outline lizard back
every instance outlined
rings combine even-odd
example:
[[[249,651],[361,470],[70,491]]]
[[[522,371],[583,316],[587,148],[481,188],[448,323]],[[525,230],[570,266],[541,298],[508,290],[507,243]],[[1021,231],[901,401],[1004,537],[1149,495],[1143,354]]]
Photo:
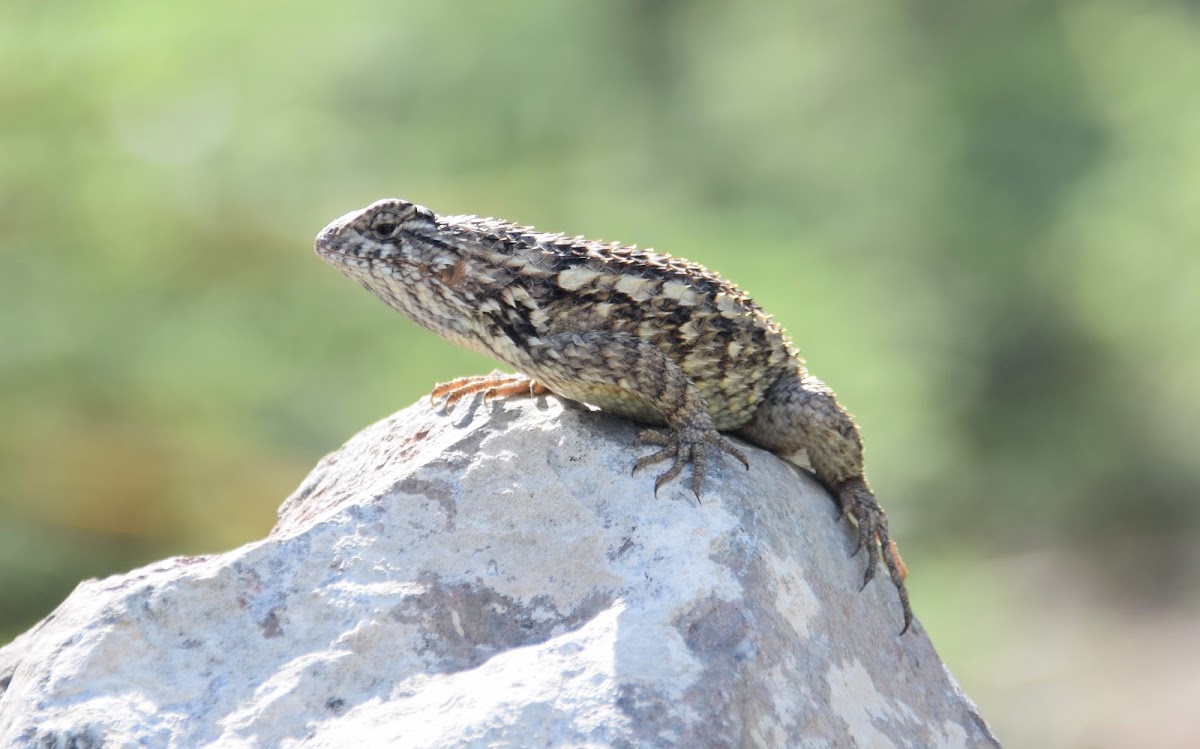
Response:
[[[779,376],[802,366],[788,338],[774,320],[736,286],[698,264],[650,250],[547,233],[495,219],[470,216],[439,217],[406,201],[386,200],[336,220],[317,237],[317,253],[390,306],[448,340],[500,360],[539,380],[538,356],[531,354],[551,336],[601,330],[650,342],[674,362],[699,389],[718,429],[735,429],[751,419],[766,390]],[[653,409],[631,408],[625,398],[609,409],[603,394],[594,394],[593,404],[650,422],[660,421]]]

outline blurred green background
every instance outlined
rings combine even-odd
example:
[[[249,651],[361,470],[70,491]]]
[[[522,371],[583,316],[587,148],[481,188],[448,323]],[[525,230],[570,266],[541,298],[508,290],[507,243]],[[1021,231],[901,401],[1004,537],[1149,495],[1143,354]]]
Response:
[[[746,288],[788,328],[813,368],[857,415],[868,443],[868,469],[910,565],[914,606],[949,665],[1011,746],[1200,746],[1200,459],[1200,4],[1181,0],[956,2],[928,0],[720,2],[533,0],[522,2],[40,2],[13,0],[0,7],[0,643],[42,618],[84,577],[114,573],[167,555],[219,551],[265,535],[278,505],[317,460],[357,430],[426,394],[433,383],[493,366],[416,328],[316,259],[311,238],[329,219],[383,196],[404,196],[442,213],[472,212],[667,251],[707,264]]]

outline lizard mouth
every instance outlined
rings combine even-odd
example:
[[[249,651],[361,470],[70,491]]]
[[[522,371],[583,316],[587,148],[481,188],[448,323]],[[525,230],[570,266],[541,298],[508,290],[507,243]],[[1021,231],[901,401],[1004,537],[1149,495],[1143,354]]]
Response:
[[[353,270],[360,272],[370,272],[383,261],[379,258],[374,256],[351,253],[340,250],[322,243],[320,236],[314,244],[315,253],[329,264],[345,272]]]
[[[340,266],[349,266],[361,268],[365,268],[371,266],[371,260],[366,258],[344,252],[324,244],[319,239],[314,244],[314,249],[317,255],[331,265]]]
[[[321,257],[329,261],[334,261],[343,262],[351,258],[347,254],[325,245],[319,241],[314,244],[314,251]]]

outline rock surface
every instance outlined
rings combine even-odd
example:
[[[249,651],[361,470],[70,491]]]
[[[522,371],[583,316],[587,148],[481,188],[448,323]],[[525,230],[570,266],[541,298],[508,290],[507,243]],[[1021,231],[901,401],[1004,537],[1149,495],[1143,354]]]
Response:
[[[982,719],[941,663],[920,625],[899,637],[900,607],[884,576],[860,593],[863,557],[849,558],[853,535],[822,488],[797,467],[746,445],[751,471],[728,459],[716,460],[700,506],[680,480],[652,496],[652,475],[629,476],[631,463],[649,448],[634,445],[635,425],[550,398],[462,404],[450,415],[436,413],[425,401],[368,428],[322,461],[281,509],[279,523],[268,538],[220,555],[170,559],[120,576],[83,582],[52,615],[0,651],[0,747],[437,747],[640,746],[953,747],[998,746]]]

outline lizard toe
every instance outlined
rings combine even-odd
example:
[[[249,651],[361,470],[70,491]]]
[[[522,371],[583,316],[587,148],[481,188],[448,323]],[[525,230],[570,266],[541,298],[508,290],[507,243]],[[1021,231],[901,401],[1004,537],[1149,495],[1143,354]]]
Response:
[[[648,429],[640,432],[637,436],[637,441],[643,443],[664,446],[671,445],[672,441],[668,435],[658,430]]]
[[[687,463],[689,459],[682,454],[677,454],[675,460],[669,469],[656,477],[654,488],[655,497],[662,486],[678,477]]]
[[[873,494],[862,479],[858,478],[843,483],[838,492],[844,514],[853,517],[857,527],[857,536],[855,548],[851,556],[857,555],[864,547],[867,551],[867,565],[863,576],[862,589],[875,578],[881,559],[888,571],[890,579],[897,592],[903,611],[903,625],[901,635],[911,627],[913,615],[905,583],[907,570],[889,533],[887,518]]]
[[[699,502],[708,472],[709,457],[713,450],[731,455],[748,469],[749,462],[744,453],[713,428],[684,427],[665,433],[658,430],[644,430],[638,436],[638,442],[663,446],[660,450],[641,458],[634,464],[633,473],[650,465],[674,458],[672,465],[655,479],[655,494],[664,485],[678,477],[690,462],[692,466],[692,475],[689,487]]]
[[[676,456],[679,449],[675,446],[667,446],[662,449],[641,458],[634,464],[631,475],[635,475],[640,470],[655,464]]]

